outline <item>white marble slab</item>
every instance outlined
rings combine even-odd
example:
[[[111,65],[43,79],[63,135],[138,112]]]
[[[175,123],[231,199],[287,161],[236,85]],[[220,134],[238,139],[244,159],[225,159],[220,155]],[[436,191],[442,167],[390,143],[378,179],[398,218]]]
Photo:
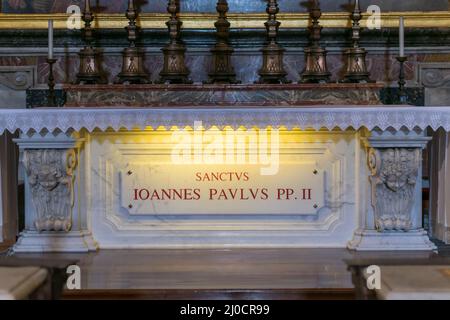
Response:
[[[450,300],[450,266],[440,265],[442,266],[380,266],[381,270],[381,288],[376,295],[382,299],[391,300]]]
[[[38,267],[22,267],[18,268],[10,267],[0,267],[0,300],[18,300],[25,299],[28,297],[43,284],[47,277],[49,271]]]

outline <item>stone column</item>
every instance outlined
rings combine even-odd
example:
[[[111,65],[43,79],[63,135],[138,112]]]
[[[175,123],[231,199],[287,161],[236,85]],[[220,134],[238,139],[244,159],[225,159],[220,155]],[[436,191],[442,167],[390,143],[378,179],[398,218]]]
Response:
[[[450,135],[440,128],[439,130],[433,133],[433,140],[429,151],[430,163],[430,212],[431,216],[430,221],[430,231],[433,237],[442,241],[447,244],[450,244],[450,203],[449,199],[450,181]]]
[[[433,237],[442,241],[447,244],[450,244],[450,197],[448,196],[450,188],[450,135],[440,128],[439,130],[432,132],[433,140],[429,148],[430,170],[430,231]],[[425,88],[425,106],[450,106],[450,63],[446,63],[423,63],[419,64],[419,84]]]
[[[17,169],[18,155],[17,149],[12,140],[17,135],[5,132],[0,137],[0,242],[5,246],[9,246],[15,243],[18,230],[18,204],[17,191],[19,182]],[[0,66],[0,108],[26,108],[26,90],[35,85],[37,73],[37,68],[34,66]]]
[[[0,135],[0,243],[4,242],[7,245],[13,245],[16,239],[18,230],[18,211],[17,182],[18,177],[17,166],[17,161],[18,153],[16,148],[12,141],[14,135],[6,132],[2,135]]]
[[[96,250],[96,244],[87,228],[82,210],[78,203],[77,192],[80,182],[79,176],[82,176],[82,172],[77,170],[80,151],[83,141],[73,133],[66,134],[62,133],[48,133],[44,134],[36,134],[32,136],[22,135],[20,139],[14,139],[20,148],[21,160],[25,174],[25,229],[21,234],[14,248],[14,252],[84,252]]]
[[[362,139],[367,151],[367,160],[369,171],[368,181],[370,186],[367,201],[367,206],[361,208],[360,228],[355,231],[353,240],[349,242],[348,248],[355,250],[432,250],[437,248],[429,239],[427,233],[422,227],[422,151],[426,146],[430,138],[425,136],[423,132],[390,131],[373,131],[370,137]]]
[[[5,233],[3,226],[3,216],[4,212],[3,207],[3,200],[2,183],[0,183],[0,204],[0,245],[3,241],[4,237],[4,231]],[[1,170],[0,171],[0,182],[2,181],[2,177]]]

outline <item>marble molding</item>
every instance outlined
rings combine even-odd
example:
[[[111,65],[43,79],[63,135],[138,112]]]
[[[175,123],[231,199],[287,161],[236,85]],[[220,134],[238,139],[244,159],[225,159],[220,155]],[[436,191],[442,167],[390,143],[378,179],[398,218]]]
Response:
[[[0,98],[1,104],[0,108],[24,108],[26,103],[26,90],[35,86],[37,82],[37,70],[36,66],[30,65],[0,65]]]
[[[436,105],[438,106],[443,105],[447,106],[450,105],[450,96],[449,92],[450,88],[450,64],[448,61],[444,62],[418,63],[418,83],[424,87],[425,95],[425,105]]]
[[[36,67],[32,66],[0,66],[0,84],[10,89],[15,90],[25,90],[35,85],[37,77],[37,71]]]
[[[167,86],[163,85],[157,86],[97,86],[93,87],[75,86],[65,86],[67,98],[65,107],[94,107],[98,106],[137,107],[191,106],[212,106],[216,105],[231,106],[285,106],[318,105],[381,105],[379,92],[382,87],[382,84],[331,84],[313,85],[309,84],[267,85],[258,84],[250,85],[221,85],[173,85]]]
[[[419,76],[420,82],[424,87],[429,88],[437,88],[441,87],[450,88],[450,63],[423,63],[419,65]]]

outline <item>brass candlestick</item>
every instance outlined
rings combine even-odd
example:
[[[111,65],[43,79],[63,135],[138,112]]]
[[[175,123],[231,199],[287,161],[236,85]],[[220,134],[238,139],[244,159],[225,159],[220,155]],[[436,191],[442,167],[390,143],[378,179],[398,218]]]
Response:
[[[286,78],[287,73],[284,68],[284,63],[283,59],[285,50],[277,42],[278,31],[281,24],[280,22],[276,20],[279,9],[277,0],[268,0],[266,11],[268,15],[268,20],[264,23],[267,31],[267,43],[262,50],[263,56],[263,66],[259,72],[260,78],[259,83],[266,83],[270,84],[277,83],[286,83],[290,82]]]
[[[319,23],[319,20],[322,14],[318,0],[311,0],[310,13],[310,17],[312,22],[309,27],[310,37],[310,46],[305,49],[306,63],[305,71],[301,75],[301,83],[325,83],[330,81],[330,74],[327,67],[327,63],[326,59],[327,51],[323,48],[320,45],[321,34],[322,28]]]
[[[217,41],[214,47],[211,51],[213,55],[213,71],[209,75],[210,80],[206,83],[233,83],[231,84],[240,83],[236,79],[236,74],[231,62],[231,57],[234,51],[234,50],[229,43],[229,36],[230,24],[227,18],[227,13],[229,9],[227,0],[218,0],[216,8],[219,15],[218,19],[215,23]]]
[[[144,84],[149,83],[149,74],[144,69],[144,53],[141,49],[136,47],[136,43],[140,29],[136,24],[137,17],[139,16],[134,4],[134,0],[128,0],[128,8],[126,14],[127,19],[129,20],[129,24],[126,28],[128,35],[129,47],[124,49],[123,56],[123,64],[121,73],[118,76],[118,83],[139,84]]]
[[[170,15],[170,19],[166,24],[168,28],[170,40],[168,44],[162,50],[164,54],[164,64],[163,69],[160,74],[160,83],[176,83],[180,84],[193,82],[189,79],[190,70],[185,66],[185,55],[186,49],[184,43],[180,40],[182,23],[179,18],[180,6],[179,0],[168,0],[168,5],[167,10]]]
[[[48,98],[48,106],[51,107],[56,107],[55,83],[54,73],[54,69],[53,67],[57,60],[58,59],[48,58],[47,58],[47,62],[49,66],[48,86],[49,87]]]
[[[399,100],[401,104],[407,104],[407,95],[405,87],[406,84],[404,67],[405,62],[409,59],[405,56],[397,56],[399,57],[395,57],[400,64],[399,79],[398,83],[399,85],[399,91],[398,96],[399,94]]]
[[[85,6],[82,18],[85,24],[83,34],[86,46],[81,50],[79,54],[80,58],[80,67],[76,83],[81,84],[94,84],[103,83],[102,78],[99,69],[97,53],[97,50],[92,47],[93,37],[93,30],[91,26],[94,19],[94,16],[91,11],[90,0],[85,0]]]
[[[365,49],[360,47],[359,43],[361,30],[360,21],[362,18],[361,10],[360,9],[359,0],[355,0],[355,4],[354,9],[351,15],[351,18],[353,22],[352,27],[352,40],[353,44],[352,47],[345,51],[345,55],[347,56],[347,68],[344,81],[342,82],[355,83],[364,83],[375,82],[370,79],[370,75],[367,70],[366,61],[366,55],[367,53]]]

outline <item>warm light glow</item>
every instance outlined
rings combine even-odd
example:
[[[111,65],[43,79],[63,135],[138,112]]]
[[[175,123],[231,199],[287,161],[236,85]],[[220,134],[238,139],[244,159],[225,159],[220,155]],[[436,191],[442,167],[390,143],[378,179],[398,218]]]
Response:
[[[172,130],[172,137],[171,142],[175,144],[172,153],[172,163],[181,165],[190,164],[257,164],[261,166],[261,175],[274,175],[278,172],[279,166],[279,131],[275,129],[261,129],[253,128],[248,130],[243,127],[235,130],[228,126],[221,130],[216,126],[206,129],[201,122],[196,122],[193,127],[187,127],[182,130]]]

